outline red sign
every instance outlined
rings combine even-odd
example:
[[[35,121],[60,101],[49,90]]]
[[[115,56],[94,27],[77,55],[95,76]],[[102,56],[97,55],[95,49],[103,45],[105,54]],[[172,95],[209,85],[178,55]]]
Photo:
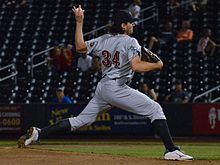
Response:
[[[196,104],[192,105],[192,133],[195,135],[220,135],[220,104]]]

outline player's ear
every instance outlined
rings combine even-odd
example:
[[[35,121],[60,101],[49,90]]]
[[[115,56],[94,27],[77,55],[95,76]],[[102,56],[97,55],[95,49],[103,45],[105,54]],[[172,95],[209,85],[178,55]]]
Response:
[[[125,31],[126,27],[126,25],[127,24],[123,23],[121,25],[122,30]]]

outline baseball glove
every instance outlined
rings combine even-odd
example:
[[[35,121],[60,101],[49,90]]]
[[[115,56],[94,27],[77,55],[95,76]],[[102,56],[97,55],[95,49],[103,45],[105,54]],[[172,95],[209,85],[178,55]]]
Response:
[[[156,63],[161,60],[158,56],[146,48],[142,46],[141,48],[142,60],[153,63]]]

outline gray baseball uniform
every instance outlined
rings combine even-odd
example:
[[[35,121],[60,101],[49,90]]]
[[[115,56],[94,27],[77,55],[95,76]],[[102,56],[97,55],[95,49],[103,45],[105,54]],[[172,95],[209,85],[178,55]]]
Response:
[[[160,105],[138,91],[133,89],[126,85],[132,78],[134,74],[132,70],[134,68],[140,71],[145,71],[147,64],[139,61],[136,57],[140,55],[141,48],[136,39],[128,36],[133,33],[133,23],[134,19],[132,18],[131,14],[126,11],[121,10],[114,15],[113,18],[112,25],[109,30],[116,35],[107,34],[86,42],[86,46],[84,42],[82,32],[82,23],[84,15],[80,4],[78,8],[73,7],[73,11],[77,22],[76,25],[75,39],[76,43],[76,51],[84,53],[86,49],[88,53],[95,54],[101,58],[102,70],[103,74],[101,80],[98,84],[94,96],[80,114],[76,117],[61,120],[53,125],[43,128],[31,127],[26,134],[20,137],[18,141],[18,147],[22,148],[52,133],[63,131],[75,130],[81,126],[90,124],[95,121],[98,114],[101,111],[112,106],[115,106],[125,110],[145,117],[150,119],[154,130],[156,134],[160,135],[166,149],[164,156],[164,159],[171,160],[192,160],[193,157],[183,154],[178,147],[174,145],[167,124],[165,116]],[[158,69],[162,67],[162,63],[156,63],[155,69],[158,65]],[[146,67],[143,70],[143,65]],[[127,34],[129,35],[122,35]]]
[[[106,107],[113,106],[120,108],[127,111],[132,112],[136,114],[145,116],[151,120],[152,123],[156,119],[166,119],[161,107],[158,103],[154,101],[147,96],[137,90],[133,89],[126,85],[132,78],[134,73],[131,68],[130,61],[136,56],[140,55],[141,47],[136,39],[131,37],[127,35],[121,34],[114,35],[110,34],[106,34],[99,37],[86,42],[88,52],[86,53],[90,53],[100,57],[102,66],[102,77],[103,77],[97,86],[94,97],[90,101],[83,111],[76,117],[69,118],[72,130],[75,130],[80,127],[84,125],[88,125],[92,123],[96,120],[97,114],[101,111],[106,109]]]

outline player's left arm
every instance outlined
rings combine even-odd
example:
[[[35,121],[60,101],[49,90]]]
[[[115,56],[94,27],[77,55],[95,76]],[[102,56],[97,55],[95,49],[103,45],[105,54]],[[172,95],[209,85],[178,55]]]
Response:
[[[73,13],[74,13],[76,22],[75,37],[75,41],[76,51],[80,53],[85,53],[87,52],[87,48],[86,44],[84,40],[83,33],[83,25],[84,15],[84,11],[81,7],[81,6],[80,4],[78,8],[75,7],[75,5],[72,9]]]
[[[163,65],[163,63],[160,58],[157,58],[157,60],[151,62],[147,61],[142,61],[141,58],[141,47],[136,39],[132,38],[132,40],[130,42],[128,50],[128,56],[130,60],[131,68],[134,72],[144,72],[153,70],[162,69]],[[151,52],[149,53],[153,54],[152,52],[146,49],[146,51]]]
[[[141,60],[140,56],[138,56],[134,57],[131,61],[131,67],[134,72],[144,72],[153,70],[162,69],[163,65],[163,63],[160,59],[158,62],[154,63],[143,61]]]

